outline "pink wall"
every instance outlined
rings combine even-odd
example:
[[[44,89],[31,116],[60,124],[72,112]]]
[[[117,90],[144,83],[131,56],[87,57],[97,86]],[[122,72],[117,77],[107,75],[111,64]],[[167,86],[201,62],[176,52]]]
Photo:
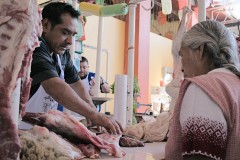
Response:
[[[149,93],[148,95],[149,85],[149,78],[148,80],[149,74],[149,55],[150,49],[149,51],[150,35],[150,13],[152,12],[144,10],[143,7],[138,7],[138,14],[140,14],[139,19],[137,19],[137,25],[138,35],[138,39],[137,44],[138,42],[138,48],[136,48],[137,53],[138,51],[138,56],[136,60],[135,73],[137,76],[138,74],[139,83],[141,90],[141,97],[137,100],[141,103],[147,104],[148,103],[148,99]],[[151,5],[150,1],[143,1],[140,6],[145,6],[145,8],[149,8],[152,6]],[[137,112],[145,112],[146,108],[149,108],[145,106],[140,107]]]

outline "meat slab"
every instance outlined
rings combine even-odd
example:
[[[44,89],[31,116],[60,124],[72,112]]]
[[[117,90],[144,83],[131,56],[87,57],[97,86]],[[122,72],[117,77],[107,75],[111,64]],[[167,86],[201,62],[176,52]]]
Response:
[[[144,147],[145,146],[143,142],[139,140],[137,140],[133,138],[125,136],[121,137],[120,136],[119,144],[120,146],[125,147]]]
[[[96,145],[90,144],[80,144],[78,145],[77,145],[86,157],[93,159],[100,158],[100,149],[95,146]]]
[[[17,132],[17,127],[13,123],[13,118],[11,114],[11,105],[10,98],[13,91],[16,86],[16,82],[18,78],[22,78],[21,105],[24,107],[29,94],[29,89],[31,82],[29,74],[30,70],[31,56],[34,49],[39,43],[37,38],[41,33],[41,27],[39,27],[41,23],[41,17],[38,6],[37,0],[10,0],[1,0],[0,3],[0,159],[9,159],[7,160],[15,159],[19,156],[20,146],[19,140]]]
[[[25,131],[19,131],[20,140],[21,144],[21,152],[20,156],[21,160],[30,160],[28,159],[35,160],[55,160],[59,159],[72,160],[76,160],[83,159],[85,156],[77,146],[75,146],[62,138],[53,132],[50,132],[47,128],[38,126],[34,126],[31,130]]]
[[[94,133],[88,130],[86,127],[71,116],[65,113],[61,112],[57,110],[51,110],[49,111],[50,112],[38,114],[40,113],[28,113],[23,117],[23,121],[31,123],[34,123],[38,125],[47,127],[49,130],[53,131],[58,134],[75,144],[92,144],[99,148],[100,149],[105,149],[109,154],[114,156],[115,157],[122,157],[126,154],[125,153],[120,147],[118,143],[112,143],[108,141],[106,141],[106,138],[99,137]],[[113,135],[108,135],[108,139],[111,139]]]

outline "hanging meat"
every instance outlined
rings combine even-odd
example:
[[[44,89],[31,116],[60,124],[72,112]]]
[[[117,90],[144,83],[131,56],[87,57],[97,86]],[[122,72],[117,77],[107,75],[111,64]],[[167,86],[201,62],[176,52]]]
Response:
[[[21,95],[21,100],[20,104],[21,104],[23,108],[28,98],[31,82],[29,74],[30,72],[30,67],[32,52],[39,44],[37,37],[41,34],[41,16],[39,8],[36,0],[10,0],[1,0],[0,3],[0,159],[17,159],[20,149],[20,145],[16,125],[13,123],[11,99],[10,98],[14,89],[16,86],[16,82],[18,78],[22,78]]]

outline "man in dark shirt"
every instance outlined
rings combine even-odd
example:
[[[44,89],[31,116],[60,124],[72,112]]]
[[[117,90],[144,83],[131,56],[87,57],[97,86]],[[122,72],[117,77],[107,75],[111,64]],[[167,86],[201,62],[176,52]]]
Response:
[[[68,49],[72,43],[72,38],[76,33],[76,29],[79,13],[79,12],[73,9],[72,6],[65,3],[58,2],[54,3],[51,3],[45,6],[42,13],[42,22],[43,30],[42,37],[38,40],[42,41],[40,47],[36,48],[33,54],[33,57],[31,69],[31,78],[33,79],[30,94],[30,98],[27,104],[26,111],[29,112],[46,112],[49,110],[57,108],[57,104],[60,103],[68,109],[78,113],[89,119],[96,125],[105,127],[110,133],[121,133],[122,129],[120,124],[112,118],[101,113],[97,112],[88,92],[83,85],[73,64],[69,54]]]
[[[44,38],[40,37],[39,39],[41,43],[40,42],[40,47],[36,48],[34,52],[33,53],[33,60],[31,66],[31,72],[30,76],[32,77],[32,85],[30,93],[30,98],[34,95],[40,86],[40,83],[45,80],[53,77],[57,77],[61,74],[61,70],[58,64],[57,55],[55,54],[50,54],[48,46]],[[60,55],[59,55],[61,62],[61,66],[64,72],[64,79],[66,83],[70,84],[75,82],[79,80],[79,77],[77,76],[77,72],[71,60],[71,58],[68,49],[64,54]]]

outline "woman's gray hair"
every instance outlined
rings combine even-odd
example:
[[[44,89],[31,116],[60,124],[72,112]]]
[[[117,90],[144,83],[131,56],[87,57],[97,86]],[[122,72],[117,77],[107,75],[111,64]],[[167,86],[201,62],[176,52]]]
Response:
[[[202,45],[204,45],[204,53],[207,53],[208,55],[209,60],[213,63],[216,68],[226,68],[232,71],[232,72],[240,77],[240,65],[238,51],[237,44],[232,32],[227,29],[224,25],[216,21],[204,21],[199,23],[195,25],[187,32],[185,34],[183,37],[182,43],[181,47],[185,47],[195,50],[193,49],[197,49]]]

